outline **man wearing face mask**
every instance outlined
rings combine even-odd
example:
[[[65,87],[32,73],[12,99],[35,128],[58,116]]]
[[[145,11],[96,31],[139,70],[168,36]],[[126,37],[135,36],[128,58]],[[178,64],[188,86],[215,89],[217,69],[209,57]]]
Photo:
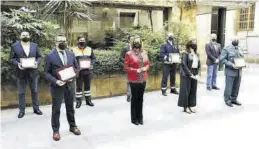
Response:
[[[94,54],[92,49],[86,45],[86,41],[84,37],[83,36],[79,36],[78,39],[78,46],[73,48],[73,51],[76,57],[78,63],[80,67],[80,71],[78,76],[76,80],[76,108],[80,108],[82,101],[83,95],[85,96],[86,104],[87,105],[92,106],[90,107],[94,106],[94,105],[91,100],[91,92],[90,88],[91,82],[91,78],[93,74],[93,72],[92,70],[96,60],[96,58]],[[91,65],[90,64],[90,68],[82,68],[80,65],[80,61],[82,60],[89,60]],[[82,87],[84,83],[84,91],[83,91]]]
[[[40,65],[41,59],[41,55],[38,49],[38,45],[32,42],[30,42],[30,36],[28,32],[27,31],[23,31],[20,36],[21,40],[13,44],[11,47],[10,59],[12,63],[16,66],[17,80],[18,95],[19,105],[19,111],[18,118],[22,118],[25,114],[25,94],[26,84],[28,81],[31,92],[32,103],[33,109],[35,114],[39,115],[43,115],[39,108],[38,97],[38,77],[39,79],[38,66]],[[25,68],[23,64],[22,66],[21,59],[25,59],[30,58],[35,58],[34,66],[29,68]]]
[[[174,44],[174,35],[171,33],[168,34],[168,38],[166,42],[167,43],[162,44],[160,48],[160,54],[161,60],[162,58],[164,62],[163,67],[163,74],[161,84],[161,88],[162,94],[163,96],[167,96],[166,92],[167,88],[167,82],[169,74],[170,74],[170,81],[171,93],[176,94],[178,94],[178,91],[176,90],[175,83],[176,79],[175,77],[177,69],[177,64],[175,63],[170,63],[169,60],[169,54],[172,53],[178,53],[179,55],[179,50]]]
[[[59,132],[60,124],[59,120],[60,118],[60,110],[63,98],[65,102],[66,112],[66,114],[69,125],[69,131],[73,133],[75,135],[80,135],[81,133],[79,129],[77,128],[74,115],[75,111],[73,106],[74,92],[74,79],[73,79],[66,81],[61,81],[58,76],[57,71],[63,68],[68,66],[72,66],[77,73],[78,66],[74,53],[68,50],[67,48],[67,44],[66,37],[63,35],[58,35],[56,38],[56,48],[46,55],[45,60],[45,66],[44,70],[45,74],[45,78],[50,82],[50,88],[52,99],[52,112],[51,121],[53,132],[53,139],[56,141],[60,140],[60,136]]]
[[[220,56],[220,61],[222,61],[225,66],[225,73],[226,79],[224,95],[224,99],[227,106],[232,107],[233,107],[233,103],[235,105],[241,106],[241,103],[237,101],[238,94],[241,81],[242,71],[242,67],[238,67],[235,63],[234,60],[237,58],[244,58],[243,51],[238,45],[239,43],[239,41],[236,37],[232,39],[232,44],[224,48]]]
[[[217,75],[218,69],[219,57],[221,53],[221,46],[218,42],[217,44],[217,35],[213,33],[212,35],[211,33],[211,42],[207,44],[206,44],[205,48],[207,56],[207,62],[206,60],[207,68],[207,90],[211,91],[210,90],[212,89],[219,90],[219,89],[216,84]]]

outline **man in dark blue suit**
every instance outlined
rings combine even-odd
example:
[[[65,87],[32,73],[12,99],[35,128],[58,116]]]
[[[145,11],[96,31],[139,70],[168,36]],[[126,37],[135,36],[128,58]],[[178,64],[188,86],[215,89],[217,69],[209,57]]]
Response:
[[[12,63],[16,66],[17,80],[18,95],[19,103],[19,111],[18,118],[22,118],[25,114],[25,105],[26,107],[25,100],[25,93],[27,81],[28,81],[31,92],[31,95],[34,112],[35,113],[39,115],[43,115],[39,108],[38,97],[38,77],[39,79],[38,66],[40,65],[41,59],[41,55],[38,49],[38,45],[28,41],[30,40],[30,36],[28,32],[24,31],[23,31],[20,36],[21,40],[13,44],[11,47],[10,59]],[[21,63],[21,58],[35,58],[35,63],[33,67],[29,68],[23,68],[22,64]]]
[[[74,116],[75,111],[73,105],[73,101],[75,93],[75,86],[74,79],[65,82],[60,80],[58,75],[57,74],[57,70],[64,67],[65,66],[73,66],[73,67],[76,73],[78,66],[75,56],[71,51],[67,49],[67,44],[66,37],[62,35],[60,35],[56,37],[56,48],[46,55],[45,62],[45,66],[44,70],[45,74],[45,78],[50,82],[50,88],[52,99],[52,114],[51,121],[53,132],[53,139],[56,141],[60,140],[60,136],[59,132],[60,124],[59,120],[60,118],[60,110],[62,102],[63,98],[64,99],[66,108],[67,118],[70,128],[69,130],[74,134],[76,135],[80,135],[81,133],[79,129],[77,128]]]
[[[167,88],[167,82],[169,74],[170,74],[170,81],[171,93],[176,94],[178,94],[178,91],[176,90],[175,83],[176,79],[175,77],[177,69],[177,64],[175,63],[170,63],[169,60],[169,54],[172,53],[179,53],[179,49],[174,45],[174,37],[172,33],[169,33],[168,36],[168,41],[167,39],[166,43],[162,44],[160,48],[160,56],[164,61],[163,70],[163,74],[161,83],[161,87],[162,95],[167,96],[166,92]]]

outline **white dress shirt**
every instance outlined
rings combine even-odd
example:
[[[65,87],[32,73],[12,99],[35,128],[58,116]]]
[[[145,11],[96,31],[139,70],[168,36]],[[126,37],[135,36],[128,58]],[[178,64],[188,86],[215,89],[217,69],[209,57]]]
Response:
[[[29,57],[30,49],[30,43],[29,42],[25,43],[26,42],[21,42],[22,47],[27,57],[28,55]]]
[[[192,54],[193,58],[192,68],[198,68],[198,56],[196,54]]]
[[[62,53],[59,51],[63,51],[59,49],[57,49],[59,56],[63,64],[64,65],[65,65],[64,62],[64,58],[65,57],[67,60],[67,56],[65,51],[64,49],[64,57],[63,57]]]

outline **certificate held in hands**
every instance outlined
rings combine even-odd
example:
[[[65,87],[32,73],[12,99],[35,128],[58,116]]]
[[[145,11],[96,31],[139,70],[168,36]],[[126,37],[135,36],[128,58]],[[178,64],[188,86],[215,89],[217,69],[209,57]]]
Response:
[[[91,65],[91,61],[88,59],[80,59],[79,61],[79,65],[81,70],[84,69],[90,69]]]
[[[29,58],[20,58],[20,60],[22,68],[35,68],[36,66],[35,67],[36,61],[35,57],[31,57]]]
[[[236,67],[241,67],[239,68],[246,67],[246,63],[244,58],[234,58],[234,63]]]
[[[172,63],[181,63],[181,61],[179,53],[170,53],[169,56],[169,62]]]
[[[70,80],[76,77],[76,72],[75,74],[74,67],[72,65],[68,65],[68,66],[63,67],[59,69],[56,71],[57,75],[60,80],[65,82],[66,81]]]

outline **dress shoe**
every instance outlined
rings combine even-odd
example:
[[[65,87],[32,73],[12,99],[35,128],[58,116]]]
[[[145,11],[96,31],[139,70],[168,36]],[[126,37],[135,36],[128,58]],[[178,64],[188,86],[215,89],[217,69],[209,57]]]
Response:
[[[132,121],[133,124],[138,125],[139,125],[139,122],[135,121]]]
[[[183,112],[188,113],[186,114],[190,114],[192,113],[188,111],[187,108],[184,108]]]
[[[42,115],[43,114],[41,110],[37,109],[38,110],[34,110],[34,113],[38,115]]]
[[[53,140],[58,141],[60,140],[60,136],[59,132],[54,132],[53,135]]]
[[[179,95],[177,94],[179,94],[177,90],[174,88],[175,89],[171,89],[170,93],[175,94]]]
[[[191,113],[196,113],[195,110],[194,110],[189,107],[190,108],[188,108]]]
[[[86,105],[88,105],[92,107],[94,106],[94,105],[91,100],[91,97],[89,96],[84,98],[86,99]]]
[[[230,103],[240,106],[242,105],[240,102],[236,101],[233,101]]]
[[[168,96],[167,95],[166,91],[162,91],[162,95],[164,96]]]
[[[206,90],[211,91],[211,88],[209,87],[206,88],[208,89]]]
[[[228,101],[226,101],[226,105],[230,107],[234,107],[233,106],[230,100]]]
[[[24,111],[20,111],[18,115],[18,118],[20,118],[24,117],[25,113]]]
[[[82,101],[76,101],[76,108],[80,108],[81,107]]]
[[[72,128],[70,128],[70,132],[71,132],[75,135],[81,135],[81,131],[76,127]]]
[[[212,89],[216,90],[220,90],[221,89],[215,86],[213,86]]]
[[[137,122],[141,125],[143,125],[143,119],[141,119]]]
[[[130,102],[131,100],[131,96],[129,95],[127,95],[127,102]]]

